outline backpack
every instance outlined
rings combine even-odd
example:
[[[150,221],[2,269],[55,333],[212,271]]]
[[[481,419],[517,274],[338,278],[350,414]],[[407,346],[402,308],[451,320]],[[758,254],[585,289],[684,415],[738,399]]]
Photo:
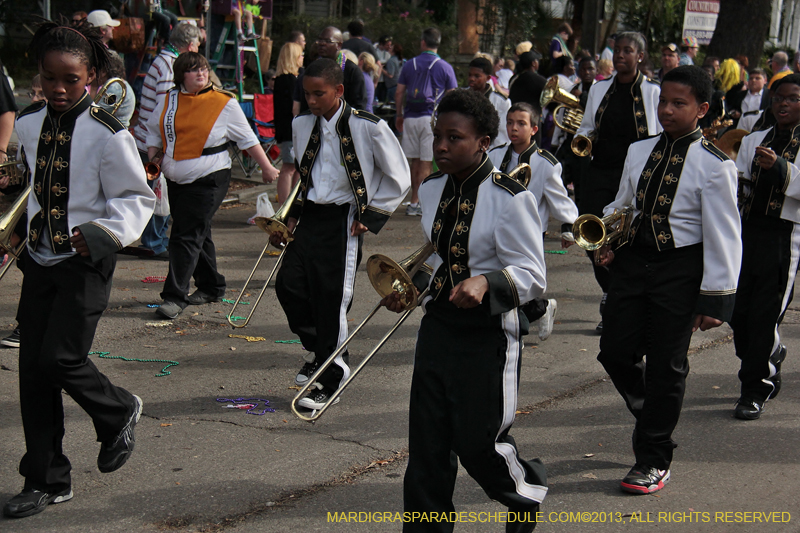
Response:
[[[435,95],[431,80],[431,68],[442,58],[436,57],[423,74],[419,73],[415,57],[412,61],[415,73],[413,80],[406,88],[406,107],[409,112],[424,113],[428,113],[443,94],[443,91],[437,90]]]

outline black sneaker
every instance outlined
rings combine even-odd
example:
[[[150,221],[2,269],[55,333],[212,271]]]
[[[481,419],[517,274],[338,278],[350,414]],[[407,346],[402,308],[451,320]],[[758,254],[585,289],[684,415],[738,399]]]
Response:
[[[316,360],[312,362],[306,362],[295,377],[295,384],[302,387],[313,375],[316,371],[319,366],[319,364]]]
[[[670,470],[660,470],[650,466],[639,463],[636,463],[621,483],[621,489],[626,492],[636,494],[649,494],[657,491],[663,488],[666,483],[670,480]]]
[[[10,335],[0,340],[0,345],[7,346],[5,347],[19,348],[20,344],[20,330],[18,326]]]
[[[606,303],[607,302],[608,294],[604,292],[601,298],[601,301],[599,305],[599,312],[601,316],[602,317]]]
[[[736,404],[734,414],[735,418],[743,420],[755,420],[759,418],[764,409],[764,402],[755,400],[750,398],[741,397]]]
[[[202,291],[198,289],[192,294],[187,297],[188,305],[201,305],[209,303],[217,302],[221,299],[217,296],[214,296],[207,294]]]
[[[603,321],[601,320],[596,327],[595,330],[596,333],[601,335],[603,331]]]
[[[781,344],[775,352],[770,356],[769,361],[770,364],[775,370],[774,374],[767,379],[773,384],[774,388],[773,392],[769,395],[769,399],[774,399],[779,394],[781,387],[781,365],[787,354],[787,350],[786,346]]]
[[[182,313],[183,309],[177,303],[170,301],[165,301],[155,310],[156,314],[168,319],[175,319]]]
[[[134,448],[135,442],[134,429],[141,415],[143,406],[142,400],[138,396],[134,395],[134,410],[127,424],[117,436],[110,441],[101,444],[101,449],[97,460],[98,468],[102,473],[109,473],[118,469],[124,465],[128,459]]]
[[[299,400],[298,405],[310,410],[317,410],[322,409],[333,393],[330,389],[323,387],[318,383],[316,385],[317,389],[310,392],[306,397]],[[339,403],[341,397],[337,397],[333,402],[333,404]]]
[[[50,504],[55,504],[64,502],[73,498],[73,494],[70,488],[54,493],[49,493],[40,491],[33,489],[26,489],[21,492],[7,501],[3,509],[3,514],[8,517],[15,518],[20,518],[30,516],[42,512]]]

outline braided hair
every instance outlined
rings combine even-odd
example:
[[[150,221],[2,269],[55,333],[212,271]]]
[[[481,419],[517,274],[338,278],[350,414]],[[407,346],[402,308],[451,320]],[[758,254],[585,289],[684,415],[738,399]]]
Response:
[[[34,35],[29,48],[37,64],[41,65],[47,53],[53,51],[68,53],[77,57],[86,65],[88,70],[94,69],[98,72],[111,70],[111,52],[102,42],[100,28],[90,26],[85,20],[74,26],[68,25],[65,20],[59,23],[48,21],[42,23]]]

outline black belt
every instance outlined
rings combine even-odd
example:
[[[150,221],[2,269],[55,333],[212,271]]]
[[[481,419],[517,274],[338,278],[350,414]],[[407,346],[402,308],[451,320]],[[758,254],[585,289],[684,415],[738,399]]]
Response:
[[[218,146],[205,148],[202,150],[201,155],[204,156],[212,155],[223,152],[227,150],[231,143],[227,142]]]

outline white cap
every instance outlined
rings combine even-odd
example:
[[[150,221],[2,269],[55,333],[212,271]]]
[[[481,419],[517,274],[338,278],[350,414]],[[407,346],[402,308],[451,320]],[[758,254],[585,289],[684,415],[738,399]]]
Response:
[[[107,26],[116,27],[120,25],[120,22],[111,18],[110,14],[105,10],[96,10],[89,13],[87,17],[87,21],[91,26],[98,27],[102,27]]]

